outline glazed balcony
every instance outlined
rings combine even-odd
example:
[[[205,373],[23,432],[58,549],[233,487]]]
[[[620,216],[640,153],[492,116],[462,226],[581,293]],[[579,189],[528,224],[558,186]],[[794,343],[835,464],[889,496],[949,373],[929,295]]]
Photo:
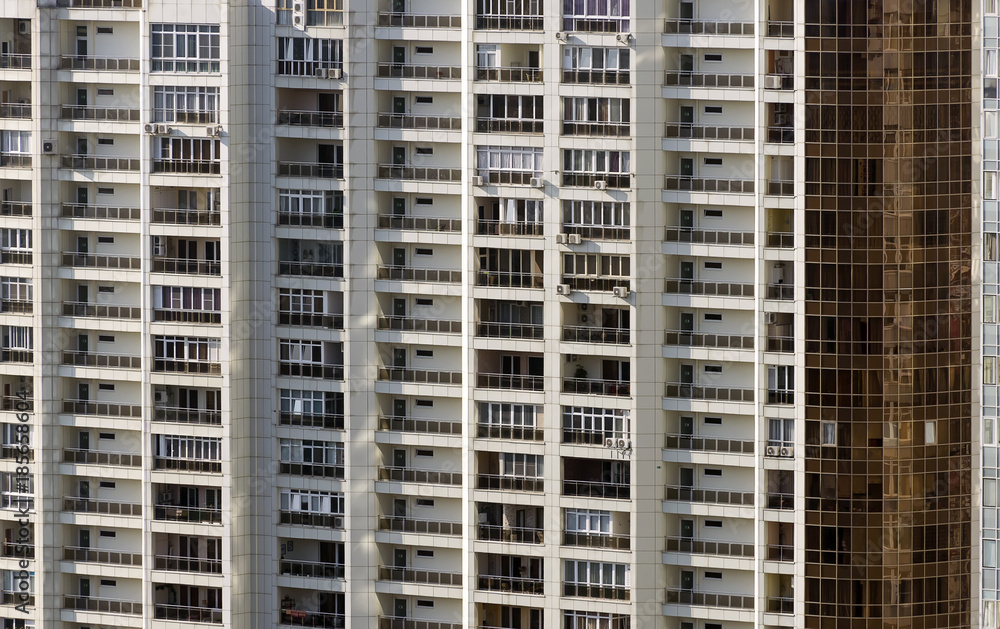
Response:
[[[752,246],[755,240],[753,231],[746,230],[738,231],[728,231],[710,230],[668,226],[664,233],[664,242],[673,243],[712,244],[746,246]]]
[[[167,423],[210,425],[221,425],[222,415],[221,410],[176,407],[162,406],[154,406],[152,421]]]
[[[4,201],[0,203],[0,216],[29,217],[33,215],[33,204],[29,202]]]
[[[795,547],[788,545],[772,544],[768,543],[766,549],[766,559],[770,561],[791,562],[795,562]]]
[[[63,449],[63,463],[124,467],[142,467],[142,455],[138,453],[73,449]]]
[[[402,164],[378,164],[376,178],[380,179],[439,182],[461,182],[463,170],[445,167],[421,167]]]
[[[344,518],[343,514],[305,512],[284,510],[279,511],[279,524],[310,527],[314,527],[330,529],[344,529]]]
[[[667,18],[664,23],[664,34],[671,35],[677,34],[690,35],[715,35],[738,36],[754,36],[754,21],[706,21],[678,18]]]
[[[221,276],[221,262],[217,260],[202,260],[190,258],[175,258],[155,256],[152,259],[152,272],[170,274],[202,275],[209,276]]]
[[[590,33],[600,33],[611,34],[626,33],[630,31],[629,25],[630,21],[628,16],[603,15],[580,15],[564,14],[562,18],[562,30]]]
[[[671,346],[735,349],[754,349],[754,336],[710,333],[702,333],[680,330],[665,330],[664,335],[664,345]]]
[[[64,596],[64,602],[63,609],[68,610],[126,615],[141,616],[142,612],[142,603],[138,601],[132,601],[90,596]]]
[[[152,222],[158,224],[217,226],[221,224],[221,212],[216,210],[200,209],[162,208],[154,208],[152,211]]]
[[[631,136],[631,127],[629,123],[624,123],[604,121],[568,121],[564,120],[562,123],[562,135],[567,136],[615,137],[624,138]]]
[[[477,219],[477,235],[504,236],[543,236],[543,224],[542,222],[511,221],[484,219]]]
[[[403,416],[379,415],[379,430],[383,431],[406,432],[429,434],[462,435],[462,422],[452,420],[420,418]]]
[[[303,262],[299,261],[279,260],[279,275],[337,278],[343,278],[343,264],[331,262]]]
[[[520,323],[506,323],[486,321],[477,322],[477,328],[476,336],[482,338],[496,338],[519,339],[539,340],[543,338],[544,334],[544,326],[540,324]]]
[[[154,308],[153,313],[153,320],[159,322],[193,323],[198,324],[221,324],[222,320],[222,313],[218,310],[192,310],[168,308]]]
[[[752,610],[754,606],[755,596],[749,595],[709,592],[704,592],[683,588],[667,588],[665,603],[671,605],[680,605],[701,606],[720,609],[737,609]]]
[[[222,524],[222,510],[219,508],[203,506],[199,507],[193,507],[169,504],[155,504],[154,509],[154,520],[161,521],[209,524]]]
[[[475,30],[531,31],[542,31],[544,28],[544,16],[539,14],[476,14]]]
[[[20,558],[34,559],[36,555],[35,550],[35,545],[30,543],[21,543],[8,541],[4,541],[0,547],[0,556],[7,558],[11,558],[22,559]]]
[[[402,63],[394,63],[378,62],[377,67],[377,78],[431,79],[436,80],[460,80],[462,76],[462,66],[456,66],[419,65]]]
[[[221,624],[223,621],[223,612],[221,608],[189,606],[155,603],[154,608],[154,619],[159,620],[204,623]]]
[[[0,167],[7,168],[22,168],[27,169],[32,167],[32,159],[31,154],[7,152],[0,152]]]
[[[754,285],[747,283],[735,283],[706,281],[683,278],[667,278],[664,284],[664,292],[668,294],[696,295],[742,297],[754,297]]]
[[[385,27],[425,28],[438,29],[461,29],[462,20],[460,15],[429,15],[406,12],[383,12],[379,11],[377,27]]]
[[[519,476],[500,474],[487,474],[481,473],[477,475],[477,489],[484,490],[519,492],[544,492],[544,479],[539,477]]]
[[[492,373],[479,373],[477,376],[477,388],[486,389],[510,390],[539,391],[544,391],[544,377],[539,375],[500,374]]]
[[[522,288],[537,288],[539,289],[544,287],[544,275],[540,273],[521,272],[493,270],[479,270],[476,274],[476,285],[487,287]]]
[[[31,314],[33,311],[33,301],[21,299],[0,299],[0,313]]]
[[[298,162],[280,161],[278,164],[278,176],[283,177],[297,177],[331,179],[344,179],[344,165],[336,163],[308,162]]]
[[[64,203],[61,207],[61,214],[62,218],[83,219],[110,220],[139,220],[141,216],[141,208],[133,207],[104,206],[88,204],[72,204]]]
[[[140,170],[141,160],[136,158],[112,156],[97,156],[82,154],[69,154],[61,156],[61,168],[80,170],[89,170],[123,172],[136,172]]]
[[[141,357],[137,355],[129,355],[63,350],[62,365],[124,369],[141,369]]]
[[[287,126],[313,127],[326,128],[344,128],[344,118],[342,112],[299,110],[292,110],[280,109],[277,114],[277,124]]]
[[[457,233],[462,231],[462,219],[452,218],[394,215],[380,214],[378,218],[378,229],[388,229],[414,231],[446,232]]]
[[[169,457],[157,456],[154,459],[153,469],[160,471],[178,471],[217,474],[222,474],[222,460],[209,460],[201,458]]]
[[[630,550],[630,537],[626,535],[603,534],[587,532],[569,531],[563,531],[562,538],[562,545],[567,546],[617,550]]]
[[[705,489],[679,485],[666,485],[664,500],[683,502],[713,504],[741,506],[754,506],[754,492],[731,489]]]
[[[562,72],[562,83],[567,84],[615,85],[630,86],[630,70],[616,69],[564,69]]]
[[[627,189],[631,187],[632,183],[632,176],[628,173],[613,172],[595,173],[585,172],[563,171],[562,176],[562,186],[594,188],[601,181],[608,189]]]
[[[30,119],[31,117],[32,108],[31,104],[25,103],[0,103],[0,119]]]
[[[570,583],[564,582],[563,587],[563,596],[605,599],[623,601],[630,601],[630,590],[628,586],[606,585],[598,585],[583,583]]]
[[[767,143],[790,144],[794,143],[794,127],[790,126],[769,126],[767,129]]]
[[[573,291],[613,292],[615,288],[631,288],[631,283],[628,277],[603,277],[576,275],[564,275],[560,282],[569,286]]]
[[[767,180],[766,195],[779,196],[794,196],[795,192],[795,182],[791,180],[773,179]]]
[[[61,118],[65,119],[79,121],[115,121],[136,122],[140,121],[140,110],[135,109],[72,105],[62,105],[61,110]]]
[[[72,70],[122,72],[131,73],[140,71],[141,61],[137,58],[104,57],[86,56],[61,55],[61,68],[65,70]]]
[[[721,179],[713,177],[700,177],[664,175],[664,190],[668,191],[691,192],[711,192],[745,194],[754,194],[755,182],[751,179]]]
[[[529,134],[539,134],[544,132],[544,122],[540,119],[529,119],[495,118],[483,116],[479,116],[476,120],[476,131],[482,133]]]
[[[794,285],[786,284],[773,284],[769,283],[766,288],[765,298],[773,300],[794,300]]]
[[[378,265],[376,279],[381,280],[403,281],[459,284],[462,280],[462,272],[458,270],[418,268],[395,265]]]
[[[299,413],[279,412],[279,425],[294,426],[309,428],[320,428],[338,430],[344,430],[344,415],[336,413]]]
[[[509,67],[476,67],[475,81],[510,82],[522,82],[539,83],[543,81],[543,72],[541,68],[518,67],[511,66]]]
[[[697,385],[692,383],[668,382],[665,386],[665,397],[669,398],[745,402],[754,402],[754,389],[749,389],[714,386]]]
[[[138,503],[89,498],[76,496],[77,497],[64,497],[63,504],[63,511],[70,512],[118,516],[133,516],[140,517],[142,513],[142,505]]]
[[[221,375],[222,371],[221,367],[221,363],[208,360],[194,359],[177,359],[158,356],[154,356],[153,371],[158,372],[195,374],[214,375]]]
[[[62,265],[67,267],[111,269],[116,270],[139,270],[141,266],[141,258],[132,256],[75,252],[62,252]]]
[[[454,334],[462,334],[462,320],[456,320],[413,318],[415,317],[377,316],[377,329],[382,330],[409,332],[420,332]]]
[[[392,367],[379,367],[377,377],[378,381],[386,381],[408,383],[431,384],[460,385],[462,381],[462,371],[422,370]]]
[[[439,535],[459,536],[463,534],[464,528],[464,523],[402,517],[394,517],[378,516],[378,530],[387,531]]]
[[[461,472],[454,472],[437,470],[419,469],[404,467],[379,467],[377,480],[385,482],[402,482],[458,486],[462,484],[463,476]]]
[[[784,21],[768,20],[766,27],[766,37],[785,38],[790,38],[794,37],[794,21]]]
[[[754,454],[754,441],[719,437],[709,437],[673,433],[665,435],[664,449],[674,450],[739,454]]]
[[[794,232],[772,231],[768,231],[766,237],[765,246],[769,248],[794,248]]]
[[[378,581],[391,581],[432,585],[462,586],[463,576],[461,572],[455,572],[388,566],[381,565],[378,569]]]
[[[283,325],[305,327],[319,327],[329,329],[344,330],[344,321],[343,314],[339,313],[305,313],[297,312],[279,311],[278,316],[278,324]]]
[[[532,426],[501,424],[478,423],[476,437],[481,438],[528,441],[544,441],[544,434],[542,428],[536,426]]]
[[[0,249],[0,263],[7,264],[31,264],[33,259],[33,252],[29,249]]]
[[[29,349],[0,348],[0,363],[16,363],[29,364],[33,362],[33,351]]]
[[[343,563],[321,562],[316,562],[296,560],[282,559],[279,564],[279,575],[286,576],[313,578],[338,579],[345,579],[345,567]]]
[[[443,130],[460,131],[462,127],[462,117],[399,113],[379,113],[377,117],[377,128],[390,129],[429,130]]]
[[[739,73],[729,74],[687,71],[667,70],[664,74],[664,87],[722,88],[727,89],[753,89],[755,84],[755,75],[750,73]]]
[[[344,378],[344,365],[310,363],[306,363],[285,361],[279,361],[279,375],[313,378],[318,378],[342,381]]]
[[[682,537],[672,536],[666,538],[665,552],[672,552],[742,558],[754,558],[755,545],[751,543],[742,543],[727,541],[703,540],[690,537]]]
[[[477,540],[510,543],[535,544],[544,544],[544,532],[542,528],[497,525],[483,524],[477,524]]]
[[[629,225],[584,225],[564,223],[562,227],[562,231],[567,234],[579,234],[581,239],[598,240],[631,240],[631,231]]]

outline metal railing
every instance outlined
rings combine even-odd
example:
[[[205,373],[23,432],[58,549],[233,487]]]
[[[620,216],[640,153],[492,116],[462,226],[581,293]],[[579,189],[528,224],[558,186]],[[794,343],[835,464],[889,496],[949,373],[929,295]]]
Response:
[[[278,316],[278,324],[282,325],[316,327],[321,327],[329,329],[336,329],[340,330],[344,329],[344,319],[342,313],[308,313],[279,311]]]
[[[627,225],[582,225],[563,223],[563,232],[570,234],[579,234],[582,239],[603,240],[629,240],[631,237],[631,228]]]
[[[510,440],[533,441],[544,441],[543,428],[533,426],[517,426],[502,424],[494,424],[478,423],[476,434],[477,438],[504,439]]]
[[[475,70],[475,81],[482,81],[523,82],[542,82],[543,78],[543,70],[540,68],[516,67],[477,67]]]
[[[344,529],[344,514],[331,514],[288,511],[283,510],[279,512],[279,523],[289,525],[316,527],[335,529]]]
[[[379,467],[377,480],[388,482],[408,482],[458,486],[462,484],[463,476],[462,472],[455,472],[398,467]]]
[[[11,168],[32,168],[32,157],[30,154],[9,152],[0,152],[0,167]]]
[[[462,170],[448,167],[421,167],[398,164],[378,164],[376,177],[380,179],[407,180],[452,182],[460,182],[462,178]]]
[[[346,618],[345,614],[331,613],[307,610],[289,609],[282,609],[280,615],[279,626],[287,626],[332,629],[343,629],[346,625]]]
[[[0,103],[0,118],[7,119],[31,119],[31,105],[27,103]]]
[[[773,492],[769,491],[766,497],[766,508],[780,510],[794,510],[795,507],[794,494],[792,493]]]
[[[279,473],[307,477],[319,477],[344,480],[344,465],[338,464],[304,463],[281,461],[278,468]]]
[[[13,53],[6,53],[4,54],[0,54],[0,69],[5,69],[22,70],[31,69],[31,54]]]
[[[775,300],[790,300],[794,299],[794,285],[784,284],[767,284],[766,289],[765,298]]]
[[[564,425],[562,429],[562,443],[586,445],[605,445],[607,439],[628,439],[629,436],[627,431],[619,431],[596,429],[585,429],[572,427]]]
[[[544,288],[544,275],[540,273],[532,273],[505,271],[479,270],[476,274],[476,286],[489,286],[513,288]]]
[[[668,139],[722,140],[729,141],[753,141],[755,136],[754,127],[750,126],[723,126],[702,124],[667,122],[664,128],[664,137]]]
[[[562,19],[562,30],[595,33],[613,34],[630,32],[630,21],[628,17],[608,16],[588,16],[564,15]]]
[[[792,90],[794,87],[794,74],[774,73],[767,73],[765,77],[764,89],[779,90]]]
[[[745,283],[714,282],[681,278],[667,278],[664,283],[664,292],[670,294],[702,295],[717,296],[748,297],[754,297],[754,284]]]
[[[344,225],[344,217],[341,211],[321,213],[287,212],[279,210],[277,224],[280,226],[296,226],[325,228],[342,229]]]
[[[217,608],[174,605],[170,604],[154,603],[154,618],[160,620],[184,621],[205,623],[222,624],[223,613],[221,608]]]
[[[459,131],[462,127],[462,117],[456,117],[403,113],[379,113],[377,117],[377,126],[381,128],[404,129],[449,130]]]
[[[211,524],[222,524],[222,511],[220,508],[204,506],[200,507],[192,507],[180,505],[158,504],[154,506],[154,519],[161,521],[168,521]]]
[[[477,388],[492,389],[515,390],[544,391],[544,380],[543,376],[530,375],[520,375],[480,373],[477,376]]]
[[[445,66],[421,65],[379,62],[377,66],[377,78],[399,78],[422,79],[451,80],[458,80],[462,78],[462,66]]]
[[[108,156],[97,156],[81,154],[67,154],[61,156],[61,167],[75,169],[110,171],[125,171],[134,172],[140,169],[141,160],[135,158]]]
[[[279,567],[279,575],[314,578],[339,579],[344,579],[345,575],[345,566],[341,563],[308,561],[287,559],[281,559]]]
[[[221,162],[213,160],[177,159],[154,158],[152,172],[157,173],[180,174],[212,174],[216,175],[221,173]]]
[[[336,128],[343,128],[344,124],[344,117],[342,112],[311,111],[307,110],[279,110],[277,114],[277,125]]]
[[[710,230],[668,226],[664,233],[664,241],[674,243],[738,245],[753,246],[754,240],[754,231],[726,231]]]
[[[378,229],[391,229],[442,232],[462,232],[462,219],[455,218],[390,215],[380,214],[378,218]]]
[[[77,464],[107,465],[119,467],[141,467],[142,463],[142,455],[137,453],[118,452],[108,451],[101,451],[67,448],[63,450],[63,462]]]
[[[572,342],[611,344],[619,344],[626,345],[630,344],[630,330],[621,328],[586,326],[581,326],[563,325],[563,341]]]
[[[596,121],[578,121],[564,120],[562,123],[562,134],[565,136],[584,136],[607,137],[631,137],[631,128],[630,124],[626,122]]]
[[[630,383],[626,381],[613,380],[594,378],[586,378],[566,377],[562,379],[564,384],[563,391],[568,393],[598,395],[624,397],[630,397]]]
[[[630,499],[630,486],[627,484],[585,480],[567,479],[563,481],[563,496],[591,497],[617,499],[622,499],[626,500]]]
[[[725,179],[702,177],[694,177],[674,175],[664,175],[664,190],[669,191],[712,192],[717,192],[743,194],[753,194],[755,187],[755,181],[751,179]]]
[[[532,179],[538,179],[542,177],[541,173],[537,171],[523,170],[518,171],[512,170],[489,170],[481,169],[477,171],[484,180],[484,184],[491,185],[530,185]]]
[[[564,275],[561,280],[561,283],[569,285],[573,291],[583,291],[611,292],[616,288],[631,288],[631,283],[629,277],[602,277],[570,275]]]
[[[462,371],[422,370],[391,367],[379,367],[377,377],[378,381],[388,381],[409,383],[459,385],[462,383]]]
[[[443,283],[459,283],[463,280],[461,270],[416,268],[406,266],[386,265],[377,266],[376,280],[386,280]]]
[[[769,613],[788,614],[794,614],[794,597],[768,596],[766,599],[766,603],[765,612]]]
[[[748,389],[699,385],[689,383],[667,382],[665,386],[665,397],[672,398],[748,402],[754,402],[754,389]]]
[[[477,524],[477,540],[515,543],[538,544],[542,544],[544,539],[543,529],[537,528],[483,524]]]
[[[222,312],[215,310],[188,310],[168,308],[154,308],[153,313],[153,320],[159,322],[174,322],[208,324],[220,324],[222,320]]]
[[[429,319],[410,317],[388,316],[377,316],[377,329],[381,330],[404,331],[456,334],[462,333],[462,320]]]
[[[754,557],[755,544],[724,541],[704,540],[687,537],[666,537],[666,551],[687,553],[750,558]]]
[[[462,435],[462,422],[453,420],[420,418],[401,416],[379,415],[379,430],[388,431],[423,433],[430,434]]]
[[[134,8],[139,9],[143,8],[143,0],[69,0],[69,6],[75,8]]]
[[[769,126],[767,129],[767,143],[794,143],[794,127],[788,126]]]
[[[673,433],[665,435],[665,449],[742,454],[753,454],[755,449],[753,441],[718,437],[708,437]]]
[[[300,177],[334,179],[344,179],[344,164],[335,163],[293,162],[279,161],[278,164],[278,176],[292,177]]]
[[[171,359],[154,356],[153,371],[161,372],[184,373],[215,375],[222,375],[221,363],[204,360],[195,360],[191,359],[185,360]]]
[[[754,36],[755,24],[751,21],[706,21],[678,18],[667,18],[664,22],[664,34],[722,35],[737,36]]]
[[[755,75],[748,73],[740,73],[726,74],[686,71],[667,70],[664,74],[664,87],[696,87],[742,89],[752,89],[755,84]]]
[[[330,380],[344,380],[344,369],[343,365],[329,365],[280,361],[279,364],[279,375],[329,379]]]
[[[155,456],[153,469],[157,470],[178,471],[182,471],[218,474],[222,473],[222,464],[221,460],[210,460],[194,458],[190,458]]]
[[[664,344],[671,346],[704,347],[709,348],[742,349],[754,349],[754,336],[711,333],[701,333],[679,330],[665,330],[664,335]]]
[[[65,218],[84,219],[113,220],[139,220],[141,216],[141,212],[140,208],[134,207],[126,207],[104,206],[85,204],[75,204],[63,203],[61,209],[61,216]]]
[[[794,193],[795,182],[787,180],[767,180],[766,195],[783,196],[793,196],[795,192]]]
[[[199,209],[159,208],[152,209],[152,222],[160,224],[193,225],[221,225],[221,212],[215,210]]]
[[[132,355],[124,355],[67,350],[63,350],[63,355],[62,364],[76,366],[96,367],[130,369],[141,369],[141,357]]]
[[[401,12],[378,12],[378,26],[383,27],[437,28],[461,28],[462,19],[460,15],[429,15]]]
[[[608,172],[600,173],[563,171],[561,185],[565,186],[586,187],[593,187],[599,182],[603,182],[606,187],[612,189],[626,189],[631,187],[632,183],[632,178],[630,174],[617,172]]]
[[[343,278],[343,264],[331,262],[327,263],[292,261],[279,260],[279,275],[286,275]]]
[[[542,339],[544,335],[544,326],[540,324],[514,323],[488,322],[478,322],[476,336],[484,338],[505,338],[528,339]]]
[[[790,232],[767,232],[765,239],[765,247],[772,248],[794,248],[794,233]]]
[[[476,131],[483,133],[506,133],[510,134],[525,133],[532,134],[543,133],[544,129],[544,121],[540,119],[524,119],[492,118],[479,116],[476,120]]]
[[[789,405],[794,403],[794,391],[787,389],[779,389],[773,390],[769,389],[767,392],[767,404],[780,404]]]
[[[567,546],[621,550],[630,550],[630,537],[626,535],[603,534],[572,531],[563,531],[562,545]]]
[[[562,83],[569,84],[621,85],[626,86],[630,84],[630,71],[619,69],[595,70],[585,69],[581,70],[567,69],[562,70]]]
[[[463,577],[462,572],[452,572],[389,566],[382,566],[378,567],[378,580],[438,585],[461,586]]]
[[[682,588],[667,588],[665,603],[670,604],[692,605],[719,608],[753,609],[755,597],[751,595],[746,595],[723,593],[703,592]]]
[[[101,107],[73,105],[61,105],[61,115],[62,119],[81,120],[122,121],[140,121],[140,111],[136,109]]]
[[[0,298],[0,312],[5,313],[10,313],[29,314],[33,312],[33,301],[24,299],[6,299]]]
[[[542,579],[499,575],[479,575],[477,581],[477,590],[495,591],[525,594],[544,594],[544,582]]]
[[[630,600],[630,588],[626,586],[599,585],[583,583],[563,583],[563,595],[579,597],[608,599],[615,600],[626,601]]]
[[[202,260],[185,258],[152,257],[152,272],[171,274],[206,275],[210,275],[217,276],[221,275],[221,262],[217,260]]]
[[[794,21],[778,21],[768,20],[766,27],[766,37],[774,37],[787,38],[794,37]]]
[[[142,603],[137,601],[132,601],[86,596],[64,596],[64,609],[70,610],[98,612],[115,614],[138,615],[142,615]]]
[[[61,58],[61,68],[71,70],[84,70],[101,71],[124,72],[140,72],[140,60],[136,58],[103,57],[62,55]]]
[[[665,500],[673,501],[741,506],[754,506],[754,492],[728,489],[705,489],[679,485],[666,485],[665,490]]]
[[[279,425],[296,426],[310,428],[319,428],[339,430],[343,430],[345,425],[345,418],[343,414],[327,413],[301,413],[279,412]]]
[[[0,203],[0,216],[8,216],[29,217],[33,215],[33,204],[29,202],[4,201]]]
[[[140,553],[135,553],[113,550],[106,550],[84,547],[64,546],[63,560],[86,562],[110,564],[130,566],[141,566],[143,555]]]
[[[777,336],[767,335],[766,340],[765,351],[771,352],[788,353],[792,353],[795,351],[794,346],[795,337],[787,336]]]
[[[501,30],[524,31],[541,31],[544,27],[544,16],[540,15],[485,15],[477,14],[475,20],[475,30]]]
[[[477,235],[484,235],[515,236],[542,236],[543,232],[544,224],[540,222],[512,222],[488,219],[477,219]]]
[[[0,362],[5,363],[9,362],[24,363],[33,363],[33,351],[28,349],[22,349],[0,348]]]
[[[101,500],[85,497],[64,497],[63,506],[63,511],[122,516],[142,516],[142,505],[138,503],[113,501],[109,500]]]
[[[75,252],[64,252],[62,255],[62,266],[133,270],[139,270],[141,266],[141,258],[131,256],[107,254],[99,254]]]
[[[766,559],[772,561],[791,562],[795,560],[795,547],[790,545],[767,544],[766,551]]]
[[[168,423],[201,424],[204,425],[221,425],[221,410],[187,408],[179,407],[156,406],[153,410],[153,421]]]
[[[544,492],[544,478],[479,473],[477,476],[477,483],[476,488],[480,490],[491,490],[521,492]]]
[[[385,531],[457,536],[462,535],[465,525],[461,522],[453,522],[393,516],[394,517],[378,516],[378,529]]]
[[[219,559],[166,555],[154,555],[154,570],[161,570],[183,572],[193,572],[215,574],[221,574],[222,570],[222,561]]]

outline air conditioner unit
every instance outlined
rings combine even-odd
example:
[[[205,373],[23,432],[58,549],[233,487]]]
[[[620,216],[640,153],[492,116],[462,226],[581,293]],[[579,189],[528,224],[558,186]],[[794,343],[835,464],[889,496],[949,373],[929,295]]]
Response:
[[[145,133],[150,134],[154,133],[154,125],[150,124],[145,124],[143,128]]]
[[[543,187],[544,183],[543,179],[539,178],[533,178],[535,177],[529,179],[529,186],[537,188]]]
[[[582,243],[582,238],[580,234],[576,233],[568,234],[568,244],[575,244],[577,245]]]
[[[565,244],[567,243],[568,235],[564,233],[557,233],[555,236],[556,243],[559,244]]]
[[[292,25],[295,27],[304,27],[305,22],[304,15],[300,14],[293,14],[292,19]]]
[[[770,312],[764,313],[765,324],[772,324],[776,323],[777,318],[776,313]]]
[[[556,286],[556,295],[568,296],[572,293],[572,289],[570,285],[566,284],[560,284]]]
[[[623,298],[623,299],[628,297],[630,293],[630,288],[623,286],[613,287],[613,292],[614,296],[619,298]]]
[[[627,32],[625,33],[618,33],[616,36],[617,41],[624,44],[628,44],[632,38],[632,34]]]
[[[606,190],[607,188],[607,182],[604,180],[598,180],[594,182],[594,188],[598,190]]]
[[[206,134],[210,137],[216,137],[220,134],[217,133],[217,128],[213,126],[209,126],[207,127],[206,128]]]
[[[317,68],[315,71],[314,76],[317,78],[328,78],[328,68]]]
[[[785,457],[790,457],[793,455],[794,449],[790,447],[784,447],[780,448],[780,456]]]
[[[779,75],[767,75],[764,79],[764,85],[765,89],[781,89],[782,77]]]
[[[777,456],[779,449],[777,446],[766,446],[765,451],[765,455],[770,457]]]
[[[294,0],[292,4],[292,11],[295,13],[305,13],[305,2],[301,0]]]
[[[57,141],[53,139],[48,139],[42,141],[41,145],[43,154],[55,154],[57,151]]]
[[[17,27],[18,33],[22,35],[26,35],[30,33],[30,20],[18,20]]]
[[[153,400],[155,404],[160,404],[166,401],[166,392],[162,390],[155,390],[154,393],[154,400]]]
[[[340,80],[342,77],[342,70],[338,68],[332,68],[327,71],[328,78],[336,80]]]
[[[557,40],[563,42],[567,41],[568,37],[567,33],[563,31],[559,31],[555,33],[555,36]]]
[[[616,440],[616,447],[620,449],[623,449],[627,447],[627,441],[621,438]]]
[[[484,184],[484,180],[482,176],[474,176],[470,179],[472,179],[472,185],[477,186],[483,186]]]
[[[606,438],[605,441],[605,447],[612,448],[615,446],[615,439],[611,438]]]

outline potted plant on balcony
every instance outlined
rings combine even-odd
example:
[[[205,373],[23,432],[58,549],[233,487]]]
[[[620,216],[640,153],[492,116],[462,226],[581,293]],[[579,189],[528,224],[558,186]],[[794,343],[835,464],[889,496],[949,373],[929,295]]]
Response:
[[[574,374],[574,378],[579,379],[586,379],[588,375],[587,369],[581,364],[577,362],[576,367]]]

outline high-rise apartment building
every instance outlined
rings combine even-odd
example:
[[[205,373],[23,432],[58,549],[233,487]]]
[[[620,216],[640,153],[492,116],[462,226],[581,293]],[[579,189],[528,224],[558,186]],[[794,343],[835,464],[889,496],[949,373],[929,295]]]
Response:
[[[2,0],[0,21],[0,629],[229,628],[506,629],[997,628],[997,323],[998,19],[994,0],[288,0]]]

